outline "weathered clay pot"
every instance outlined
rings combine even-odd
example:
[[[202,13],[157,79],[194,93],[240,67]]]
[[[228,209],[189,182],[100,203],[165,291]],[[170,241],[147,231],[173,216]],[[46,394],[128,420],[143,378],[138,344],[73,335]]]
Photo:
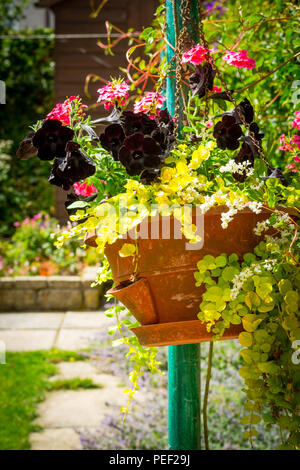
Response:
[[[221,227],[221,212],[227,209],[223,207],[217,207],[207,212],[204,217],[204,243],[202,248],[194,250],[186,250],[187,240],[183,237],[179,239],[174,239],[174,232],[178,233],[177,221],[171,224],[170,239],[161,238],[162,217],[152,218],[148,220],[151,227],[156,224],[160,234],[157,239],[150,238],[133,240],[120,239],[111,245],[107,245],[105,252],[111,267],[116,286],[109,291],[134,315],[142,326],[132,329],[143,345],[154,346],[194,343],[211,340],[213,335],[207,332],[205,327],[197,318],[204,288],[195,286],[194,273],[197,269],[197,262],[208,254],[216,256],[222,253],[230,254],[235,253],[240,257],[247,252],[251,252],[261,239],[252,232],[256,223],[265,219],[270,215],[267,210],[255,215],[251,210],[245,210],[236,214],[226,230]],[[120,257],[119,252],[124,243],[132,243],[137,245],[138,251],[138,256]],[[222,339],[236,338],[241,330],[241,326],[234,325],[227,330]]]

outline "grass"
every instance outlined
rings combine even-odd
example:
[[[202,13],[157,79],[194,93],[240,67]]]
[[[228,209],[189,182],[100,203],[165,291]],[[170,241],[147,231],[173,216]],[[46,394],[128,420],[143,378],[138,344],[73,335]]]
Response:
[[[85,360],[87,357],[75,352],[54,350],[47,351],[19,352],[17,353],[7,352],[6,357],[6,364],[0,364],[0,450],[24,450],[30,448],[29,433],[41,430],[39,426],[34,425],[32,422],[37,416],[36,409],[37,404],[45,398],[46,391],[66,389],[75,390],[81,388],[92,388],[101,387],[101,385],[96,385],[89,379],[81,379],[77,378],[69,380],[59,380],[52,382],[48,378],[58,373],[57,366],[58,362]]]
[[[102,388],[105,387],[101,384],[95,384],[91,379],[87,378],[83,379],[79,378],[74,378],[72,379],[64,379],[53,381],[50,382],[48,390],[52,391],[55,390],[67,390],[88,389]]]

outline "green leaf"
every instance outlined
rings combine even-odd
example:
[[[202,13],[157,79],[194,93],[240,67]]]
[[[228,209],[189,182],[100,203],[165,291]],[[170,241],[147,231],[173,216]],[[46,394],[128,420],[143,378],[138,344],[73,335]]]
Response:
[[[125,243],[119,251],[119,256],[121,257],[125,257],[132,256],[135,254],[136,250],[136,246],[133,244],[131,244]]]
[[[275,374],[279,372],[280,371],[280,367],[274,362],[272,361],[269,361],[265,362],[261,362],[257,364],[257,366],[261,372],[271,374]]]
[[[242,332],[239,334],[239,338],[238,338],[241,345],[245,347],[250,347],[252,345],[253,339],[251,333],[247,332]]]
[[[255,331],[259,325],[263,320],[262,318],[258,318],[257,315],[253,314],[246,314],[242,319],[243,326],[246,331],[251,333]]]
[[[225,267],[222,273],[222,278],[226,281],[232,281],[235,275],[239,274],[240,271],[232,266],[227,266],[229,267]]]
[[[248,306],[250,310],[254,309],[254,310],[261,304],[261,300],[260,299],[256,293],[252,291],[251,291],[247,293],[245,297],[245,302],[247,306]]]
[[[221,255],[217,257],[216,256],[215,262],[217,267],[225,267],[227,263],[227,256],[225,255]]]
[[[281,294],[285,296],[289,290],[292,290],[292,283],[287,279],[281,279],[278,284],[278,287]]]
[[[78,209],[82,208],[82,209],[87,207],[90,205],[85,201],[76,201],[72,203],[66,208],[71,209]]]

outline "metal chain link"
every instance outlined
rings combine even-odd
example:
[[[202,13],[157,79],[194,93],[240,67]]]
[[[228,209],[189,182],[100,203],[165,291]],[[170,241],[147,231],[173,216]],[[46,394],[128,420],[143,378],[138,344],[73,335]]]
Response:
[[[257,149],[260,156],[270,169],[270,165],[265,156],[260,141],[256,139],[254,133],[250,129],[250,124],[247,123],[241,109],[232,95],[232,92],[229,90],[225,81],[217,66],[216,66],[214,58],[211,56],[206,38],[205,37],[203,29],[203,19],[205,15],[201,8],[201,4],[200,0],[197,0],[199,11],[199,34],[201,42],[205,49],[206,53],[206,57],[211,64],[216,73],[216,75],[220,81],[229,99],[234,105],[240,119],[242,123],[249,132],[249,136],[252,142]]]
[[[180,32],[178,32],[178,27],[176,9],[176,1],[173,0],[173,9],[175,25],[176,37],[174,60],[176,64],[176,83],[175,106],[175,131],[177,136],[178,130],[180,103],[180,97],[182,94],[183,88],[181,84],[182,80],[182,72],[181,61],[184,50],[190,48],[193,44],[191,30],[197,31],[200,39],[200,44],[205,48],[205,57],[207,61],[212,67],[224,90],[229,99],[234,105],[240,119],[242,123],[249,132],[249,136],[254,145],[257,149],[260,156],[270,169],[270,165],[265,156],[260,141],[256,139],[254,134],[250,129],[250,124],[247,123],[241,109],[234,98],[216,64],[214,59],[210,53],[209,46],[204,34],[203,21],[205,14],[202,8],[202,4],[201,0],[197,0],[197,5],[199,17],[199,24],[195,25],[191,17],[191,0],[181,0],[180,11],[182,22],[182,27]],[[205,98],[204,120],[208,118],[208,76],[205,76],[205,81],[204,85],[205,91],[204,100]]]

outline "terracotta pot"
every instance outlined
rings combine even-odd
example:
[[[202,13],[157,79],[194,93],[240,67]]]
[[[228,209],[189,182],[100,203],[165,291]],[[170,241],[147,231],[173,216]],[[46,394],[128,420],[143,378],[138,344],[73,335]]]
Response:
[[[251,252],[261,239],[253,234],[253,229],[257,222],[266,219],[270,213],[266,210],[259,214],[255,214],[249,210],[245,210],[236,214],[226,230],[221,227],[221,213],[227,208],[219,207],[208,211],[204,217],[204,242],[203,247],[195,250],[186,249],[188,242],[184,237],[177,239],[173,237],[180,229],[180,224],[171,217],[171,224],[170,239],[161,238],[162,223],[163,217],[148,218],[149,228],[159,230],[158,238],[140,238],[136,240],[120,239],[111,245],[106,246],[105,252],[111,267],[116,287],[108,291],[124,304],[142,325],[133,329],[142,344],[148,346],[159,346],[163,345],[195,343],[212,340],[212,334],[208,334],[205,327],[197,318],[204,288],[195,286],[194,273],[197,269],[197,262],[208,254],[216,256],[222,253],[230,254],[235,253],[241,258],[244,253]],[[120,257],[119,251],[125,243],[136,243],[138,248],[138,256]],[[241,325],[233,326],[227,330],[222,339],[229,339],[236,338],[241,330]]]

